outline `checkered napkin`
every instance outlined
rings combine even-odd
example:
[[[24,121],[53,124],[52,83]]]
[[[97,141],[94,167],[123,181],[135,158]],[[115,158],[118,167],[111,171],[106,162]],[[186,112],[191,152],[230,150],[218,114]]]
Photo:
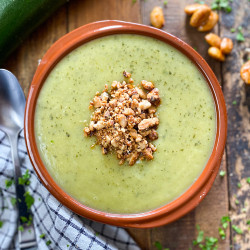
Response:
[[[140,249],[129,235],[124,229],[99,223],[85,219],[75,214],[58,202],[47,190],[41,183],[37,177],[32,167],[28,157],[22,132],[19,137],[18,147],[22,173],[29,169],[31,176],[30,181],[32,182],[27,187],[27,191],[34,197],[35,201],[31,208],[34,217],[33,219],[37,238],[38,248],[42,250],[51,249],[71,249],[92,249],[96,250],[101,249],[119,249],[138,250]],[[11,198],[15,196],[15,189],[14,184],[6,189],[5,183],[6,179],[13,179],[14,173],[14,168],[12,164],[10,146],[7,136],[0,130],[0,219],[3,223],[0,229],[0,250],[11,249],[18,249],[17,232],[17,214],[15,206],[12,205]],[[45,234],[44,240],[38,236]]]

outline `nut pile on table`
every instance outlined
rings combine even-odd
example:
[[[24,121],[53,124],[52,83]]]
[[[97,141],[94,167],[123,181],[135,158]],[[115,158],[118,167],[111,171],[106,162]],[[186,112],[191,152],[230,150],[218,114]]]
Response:
[[[123,164],[126,160],[132,167],[138,159],[142,160],[145,159],[150,160],[154,159],[153,154],[157,148],[151,143],[158,138],[158,134],[156,130],[159,124],[159,120],[156,114],[157,108],[160,103],[159,89],[155,88],[154,83],[143,80],[141,82],[142,89],[133,85],[134,81],[131,77],[130,73],[124,71],[123,74],[126,80],[121,82],[113,81],[110,92],[109,92],[107,83],[102,93],[97,93],[93,100],[90,103],[90,109],[95,109],[92,116],[89,126],[84,128],[84,136],[96,136],[97,142],[102,148],[102,153],[106,154],[109,152],[116,152],[118,160],[120,159],[119,164]]]

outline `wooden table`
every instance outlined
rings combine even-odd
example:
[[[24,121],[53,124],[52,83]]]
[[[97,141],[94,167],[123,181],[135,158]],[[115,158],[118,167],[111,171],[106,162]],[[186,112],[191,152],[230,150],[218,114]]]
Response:
[[[221,217],[230,214],[233,224],[237,225],[244,231],[243,235],[238,235],[231,228],[226,230],[226,240],[219,240],[219,249],[230,249],[230,245],[235,249],[250,249],[250,234],[246,221],[250,219],[249,189],[250,185],[246,183],[246,177],[250,177],[250,127],[249,123],[250,117],[250,86],[246,86],[240,78],[239,70],[242,64],[250,55],[249,51],[250,39],[249,29],[250,23],[250,4],[248,0],[236,0],[232,3],[233,11],[229,14],[220,11],[220,20],[214,31],[220,35],[229,37],[234,40],[234,50],[224,63],[220,63],[208,57],[207,52],[208,46],[204,40],[204,33],[200,33],[188,25],[188,20],[183,10],[186,5],[195,1],[191,0],[168,0],[168,4],[164,7],[164,0],[139,0],[135,1],[129,0],[72,0],[59,9],[51,18],[35,31],[9,59],[4,66],[15,74],[20,81],[26,95],[39,60],[50,46],[59,38],[68,32],[80,26],[97,20],[112,19],[122,20],[141,23],[149,25],[149,13],[154,6],[158,5],[163,7],[166,23],[163,29],[177,36],[195,48],[207,61],[217,76],[222,86],[228,110],[228,138],[225,152],[221,166],[222,169],[228,172],[224,178],[217,176],[212,189],[204,200],[197,208],[181,219],[171,224],[159,228],[147,229],[132,229],[128,230],[134,238],[143,249],[156,249],[155,242],[159,241],[163,247],[180,250],[192,247],[192,241],[197,235],[196,224],[200,225],[206,236],[218,237],[218,230]],[[236,33],[229,32],[232,27],[236,28],[241,25],[247,40],[243,43],[236,42]],[[236,187],[240,181],[242,188]],[[207,0],[208,5],[213,1]]]

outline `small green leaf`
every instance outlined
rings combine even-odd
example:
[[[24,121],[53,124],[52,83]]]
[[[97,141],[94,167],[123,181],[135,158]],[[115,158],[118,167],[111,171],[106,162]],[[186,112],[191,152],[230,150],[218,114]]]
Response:
[[[13,180],[8,179],[6,180],[5,181],[6,188],[10,188],[8,187],[12,186],[13,182]]]
[[[235,28],[231,28],[230,31],[232,33],[233,33],[237,30]]]
[[[13,206],[15,206],[17,201],[17,199],[13,197],[11,197],[11,202]]]
[[[236,206],[237,205],[239,205],[239,200],[237,198],[235,201]]]
[[[246,224],[249,225],[250,225],[250,220],[248,220]]]
[[[0,227],[1,229],[3,225],[3,221],[0,221]]]
[[[221,170],[219,174],[221,177],[224,177],[226,173],[225,171]]]
[[[24,230],[23,226],[20,225],[18,228],[19,231],[23,232]]]
[[[243,234],[243,232],[240,228],[235,225],[232,225],[233,230],[238,234]]]
[[[241,188],[242,186],[240,182],[238,182],[237,185],[238,188]]]
[[[155,246],[158,250],[162,250],[162,246],[160,242],[156,241],[154,244]]]
[[[47,242],[46,242],[47,247],[48,246],[52,243],[49,239]]]
[[[25,170],[27,171],[22,175],[23,176],[18,178],[18,183],[21,185],[29,185],[30,183],[29,178],[30,180],[30,175],[29,170]]]
[[[240,42],[246,41],[245,40],[242,30],[242,27],[240,27],[242,26],[238,27],[238,32],[236,36],[236,40]]]
[[[237,101],[235,100],[231,103],[234,105],[238,104],[237,103]]]
[[[247,177],[247,183],[250,184],[250,177]]]
[[[44,233],[39,236],[42,240],[43,239],[45,238],[45,234]]]
[[[223,241],[226,237],[225,231],[221,228],[217,229],[219,230],[219,234],[222,240],[223,238]]]
[[[34,198],[30,195],[28,191],[27,192],[26,191],[24,195],[25,199],[25,202],[27,206],[28,209],[30,209],[34,202]]]
[[[28,220],[26,217],[22,216],[20,218],[23,223],[26,223]]]

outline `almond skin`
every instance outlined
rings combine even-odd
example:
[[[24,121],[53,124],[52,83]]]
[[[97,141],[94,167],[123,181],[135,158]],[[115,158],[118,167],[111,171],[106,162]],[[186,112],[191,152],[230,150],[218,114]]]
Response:
[[[209,16],[211,13],[211,9],[207,6],[204,5],[202,6],[195,11],[191,17],[190,21],[190,25],[193,27],[198,27],[204,24],[208,21]]]
[[[163,11],[161,7],[157,6],[155,7],[154,7],[150,14],[150,20],[152,25],[157,28],[161,28],[165,23],[165,21]]]
[[[242,65],[240,72],[241,77],[243,81],[247,84],[250,84],[250,59],[249,61]]]
[[[233,41],[229,38],[223,38],[220,45],[220,48],[223,54],[228,54],[232,51],[233,47]]]
[[[196,4],[187,5],[184,9],[184,11],[187,15],[191,15],[197,10],[201,7],[204,6],[204,5],[196,3]]]
[[[221,42],[221,38],[217,35],[213,33],[210,33],[206,35],[205,38],[206,41],[210,46],[220,48]]]
[[[225,59],[225,57],[219,48],[215,47],[210,47],[208,50],[208,52],[209,56],[210,56],[215,59],[220,61],[224,61]]]
[[[198,31],[203,32],[209,31],[213,29],[213,28],[217,23],[219,19],[219,17],[217,13],[213,11],[211,11],[211,13],[208,18],[208,20],[203,26],[199,26],[198,29]]]

